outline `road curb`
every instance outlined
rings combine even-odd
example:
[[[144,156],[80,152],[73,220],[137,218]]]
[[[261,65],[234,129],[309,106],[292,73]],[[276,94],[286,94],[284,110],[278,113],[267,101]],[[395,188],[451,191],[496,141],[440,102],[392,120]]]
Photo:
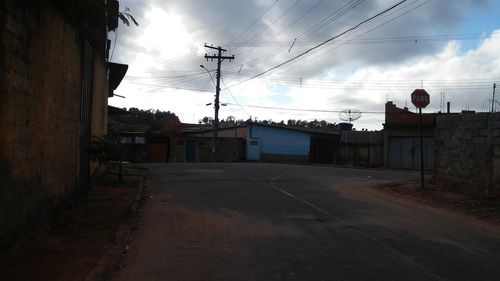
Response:
[[[109,279],[115,271],[123,265],[125,256],[129,248],[129,243],[132,238],[132,234],[137,227],[137,224],[145,202],[146,180],[146,176],[141,175],[137,193],[133,203],[130,207],[130,210],[127,222],[120,225],[115,233],[112,246],[100,257],[95,267],[89,272],[84,280],[87,281],[104,281]]]

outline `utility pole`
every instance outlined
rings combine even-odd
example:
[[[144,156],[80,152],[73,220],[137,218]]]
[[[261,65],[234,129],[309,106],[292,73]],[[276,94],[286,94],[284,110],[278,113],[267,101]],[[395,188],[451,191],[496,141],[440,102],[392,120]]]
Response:
[[[495,101],[495,97],[496,83],[494,83],[493,86],[493,92],[492,103],[492,107],[491,111],[492,113],[496,110],[494,110]]]
[[[222,52],[228,51],[220,47],[208,46],[206,43],[203,47],[213,49],[218,51],[218,53],[211,55],[205,54],[205,59],[213,61],[215,58],[217,61],[216,84],[216,90],[214,104],[214,111],[215,109],[213,136],[212,157],[212,161],[216,162],[215,161],[218,139],[218,133],[219,121],[218,114],[220,106],[219,99],[220,90],[221,68],[221,64],[224,59],[233,60],[235,55],[229,56],[222,56]]]

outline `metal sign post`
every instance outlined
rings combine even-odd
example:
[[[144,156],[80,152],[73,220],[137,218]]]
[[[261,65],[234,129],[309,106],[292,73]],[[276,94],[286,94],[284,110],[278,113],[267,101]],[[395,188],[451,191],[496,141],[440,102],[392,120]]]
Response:
[[[429,104],[430,100],[430,96],[425,90],[421,89],[416,89],[411,95],[411,99],[413,104],[419,109],[419,114],[420,136],[420,140],[421,174],[421,189],[424,189],[424,156],[423,133],[422,109],[423,108],[424,108]]]

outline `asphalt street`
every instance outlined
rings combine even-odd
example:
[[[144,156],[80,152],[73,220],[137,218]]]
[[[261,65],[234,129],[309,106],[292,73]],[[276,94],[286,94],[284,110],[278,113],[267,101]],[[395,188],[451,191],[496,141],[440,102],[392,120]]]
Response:
[[[123,269],[115,275],[113,280],[354,280],[500,280],[500,228],[469,216],[427,206],[382,194],[369,186],[378,183],[418,178],[418,173],[407,171],[373,170],[329,167],[254,163],[207,163],[203,164],[168,164],[148,165],[149,175],[147,180],[148,200],[138,231],[136,231]]]

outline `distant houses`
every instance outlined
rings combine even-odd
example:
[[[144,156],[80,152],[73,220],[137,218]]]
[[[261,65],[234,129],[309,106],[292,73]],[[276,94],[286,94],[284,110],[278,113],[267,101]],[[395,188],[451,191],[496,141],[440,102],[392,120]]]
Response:
[[[142,126],[134,121],[130,121],[127,125],[122,122],[128,118],[122,118],[117,115],[128,113],[115,109],[110,109],[110,126],[118,136],[122,151],[122,160],[132,162],[232,162],[245,161],[284,162],[357,165],[377,167],[383,165],[383,147],[381,133],[372,131],[351,131],[352,124],[342,123],[331,129],[314,129],[297,126],[291,126],[283,124],[271,124],[252,122],[223,127],[218,130],[217,144],[214,150],[214,132],[210,126],[197,124],[181,124],[182,130],[170,131],[155,131],[149,126]]]
[[[420,169],[420,122],[419,115],[404,108],[399,108],[390,100],[385,106],[385,118],[384,129],[380,131],[354,131],[350,123],[343,123],[333,129],[323,130],[278,124],[251,122],[219,129],[216,150],[213,146],[213,131],[210,126],[195,124],[182,124],[182,130],[175,133],[152,134],[138,133],[145,142],[135,143],[136,149],[143,152],[143,162],[228,162],[249,161],[274,162],[313,163],[414,170]],[[469,112],[462,113],[425,113],[422,117],[424,153],[424,168],[428,171],[434,171],[436,178],[439,182],[447,185],[468,186],[479,191],[484,185],[491,189],[500,181],[500,165],[497,169],[498,158],[496,137],[499,121],[488,121],[490,117],[489,113],[477,114]],[[122,132],[121,137],[130,137],[133,132]],[[496,113],[492,118],[498,118]]]

